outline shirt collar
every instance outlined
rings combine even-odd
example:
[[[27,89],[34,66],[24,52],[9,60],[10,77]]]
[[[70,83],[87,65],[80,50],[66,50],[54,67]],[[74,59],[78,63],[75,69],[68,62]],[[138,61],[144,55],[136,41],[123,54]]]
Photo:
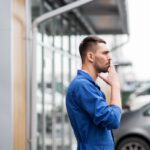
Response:
[[[97,86],[98,86],[99,90],[100,88],[95,81],[86,71],[82,70],[78,70],[77,73],[77,74],[82,76],[88,80],[93,83]]]

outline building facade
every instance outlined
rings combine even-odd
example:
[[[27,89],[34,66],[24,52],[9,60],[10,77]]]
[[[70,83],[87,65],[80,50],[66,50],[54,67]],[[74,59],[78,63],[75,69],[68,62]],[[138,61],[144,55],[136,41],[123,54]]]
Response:
[[[76,148],[76,144],[68,118],[65,106],[65,94],[68,85],[75,75],[81,64],[78,49],[80,41],[86,36],[92,34],[96,34],[102,36],[110,41],[111,47],[116,46],[114,40],[116,38],[116,34],[120,34],[120,39],[123,34],[128,35],[127,20],[126,1],[124,0],[121,2],[114,0],[107,1],[103,0],[90,1],[84,0],[31,0],[8,0],[2,2],[0,6],[2,12],[0,15],[0,20],[1,24],[0,29],[1,48],[0,63],[0,70],[1,74],[0,79],[0,99],[1,103],[0,108],[1,119],[0,132],[0,149],[7,150],[72,150]],[[40,22],[40,16],[50,12],[54,15],[54,10],[58,10],[58,14],[48,18]]]

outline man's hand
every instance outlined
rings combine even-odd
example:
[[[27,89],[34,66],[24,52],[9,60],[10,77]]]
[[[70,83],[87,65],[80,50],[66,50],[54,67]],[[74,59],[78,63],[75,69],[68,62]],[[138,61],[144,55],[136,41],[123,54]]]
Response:
[[[99,77],[102,79],[111,86],[111,92],[110,105],[116,105],[120,107],[121,109],[122,107],[122,105],[120,91],[120,85],[118,76],[114,66],[111,61],[110,66],[111,67],[109,67],[107,76],[106,76],[103,74],[99,74]]]
[[[108,70],[108,74],[107,75],[102,73],[99,74],[99,77],[103,80],[108,84],[111,86],[120,86],[118,75],[113,64],[111,63],[113,62],[110,62],[110,66]]]

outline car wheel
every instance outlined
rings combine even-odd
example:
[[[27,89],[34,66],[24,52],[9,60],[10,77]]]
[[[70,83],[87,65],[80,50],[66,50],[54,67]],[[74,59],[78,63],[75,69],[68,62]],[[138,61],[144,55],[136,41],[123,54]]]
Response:
[[[118,144],[116,148],[116,150],[150,150],[150,146],[148,145],[146,141],[145,142],[142,138],[134,137],[128,137],[124,139],[120,142]]]

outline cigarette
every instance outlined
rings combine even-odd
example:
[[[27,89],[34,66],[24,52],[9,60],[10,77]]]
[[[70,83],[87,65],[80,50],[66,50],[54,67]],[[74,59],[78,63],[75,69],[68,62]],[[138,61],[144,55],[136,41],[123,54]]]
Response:
[[[114,66],[118,66],[120,64],[118,63],[113,63]]]

